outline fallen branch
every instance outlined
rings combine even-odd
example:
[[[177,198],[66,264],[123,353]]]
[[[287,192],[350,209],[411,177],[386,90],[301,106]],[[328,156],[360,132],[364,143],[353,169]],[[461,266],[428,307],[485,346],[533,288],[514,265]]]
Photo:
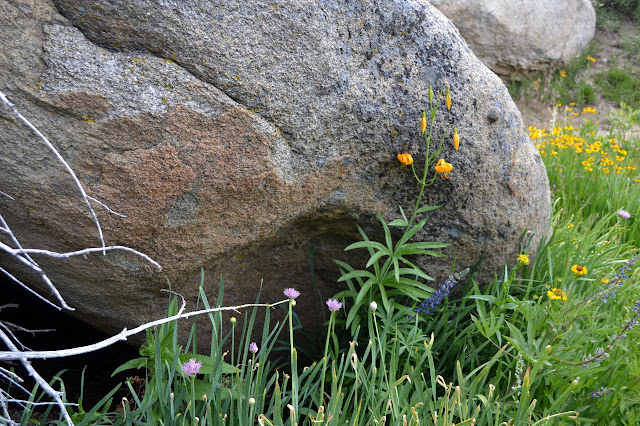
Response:
[[[96,214],[86,193],[81,183],[73,170],[56,149],[49,141],[39,130],[17,111],[14,104],[9,101],[4,94],[0,90],[0,98],[24,124],[28,126],[47,146],[53,153],[56,157],[63,165],[74,181],[90,211],[98,232],[100,241],[102,246],[106,246],[103,235],[102,229]]]
[[[69,349],[49,351],[0,351],[0,361],[18,360],[25,361],[32,359],[42,359],[59,358],[73,356],[91,352],[102,349],[120,341],[125,341],[129,337],[150,328],[181,319],[185,319],[194,316],[213,312],[226,311],[234,311],[239,313],[238,309],[253,307],[268,307],[272,308],[280,304],[286,303],[290,299],[286,299],[272,304],[245,304],[236,306],[213,308],[183,313],[185,305],[185,301],[176,315],[146,323],[130,330],[124,328],[121,332],[102,341],[89,345]]]

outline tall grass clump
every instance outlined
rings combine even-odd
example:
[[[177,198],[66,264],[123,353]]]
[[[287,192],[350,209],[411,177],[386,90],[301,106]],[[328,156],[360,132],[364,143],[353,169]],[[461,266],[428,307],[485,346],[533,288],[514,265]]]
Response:
[[[640,244],[639,145],[623,122],[635,114],[634,110],[618,115],[618,124],[603,132],[597,122],[586,121],[580,128],[562,124],[549,129],[530,128],[530,134],[547,167],[554,200],[551,235],[534,249],[523,240],[521,253],[496,273],[492,282],[477,282],[473,270],[457,270],[453,261],[448,278],[438,283],[417,265],[416,256],[438,256],[447,243],[413,241],[435,207],[421,205],[422,193],[455,171],[442,155],[444,143],[454,143],[453,155],[462,141],[453,122],[438,136],[434,129],[439,107],[451,107],[450,93],[447,88],[431,94],[420,123],[425,145],[423,166],[416,169],[412,154],[401,152],[397,158],[419,183],[419,194],[412,210],[391,221],[379,218],[385,240],[373,241],[360,229],[361,240],[345,249],[369,251],[369,261],[362,270],[338,260],[344,290],[322,304],[328,315],[323,352],[315,361],[301,365],[295,310],[299,289],[283,288],[284,298],[267,308],[252,307],[238,319],[224,320],[220,311],[207,314],[211,343],[204,348],[193,324],[185,345],[180,344],[176,321],[149,331],[140,356],[117,369],[133,371],[126,384],[129,396],[109,406],[110,393],[91,413],[69,408],[82,425],[98,420],[104,424],[223,425],[504,425],[628,425],[640,423],[640,363],[638,323],[640,310],[639,248]],[[213,305],[204,289],[203,275],[198,302],[206,308],[223,305],[224,286],[221,278],[218,295]],[[278,339],[286,344],[284,364],[274,364]],[[278,322],[272,318],[274,305],[286,306]],[[176,298],[168,304],[168,317],[177,311]]]

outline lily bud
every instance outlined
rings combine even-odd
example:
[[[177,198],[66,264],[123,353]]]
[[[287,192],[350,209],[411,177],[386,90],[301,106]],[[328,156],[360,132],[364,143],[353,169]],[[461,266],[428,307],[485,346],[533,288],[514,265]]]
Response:
[[[458,133],[457,128],[454,128],[453,141],[454,145],[454,149],[457,151],[459,147],[459,137]]]
[[[446,99],[445,97],[447,109],[450,110],[451,108],[451,98],[449,89],[447,87],[446,94]]]
[[[429,102],[432,103],[434,94],[433,95],[433,90],[431,85],[430,84],[428,90]]]
[[[420,123],[421,129],[421,134],[424,134],[426,130],[427,125],[426,110],[423,110],[423,111]]]

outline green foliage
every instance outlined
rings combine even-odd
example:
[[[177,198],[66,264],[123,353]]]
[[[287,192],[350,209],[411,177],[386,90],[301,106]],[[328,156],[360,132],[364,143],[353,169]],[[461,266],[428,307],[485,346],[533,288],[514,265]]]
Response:
[[[109,424],[110,421],[108,412],[113,402],[113,396],[120,388],[122,384],[118,384],[99,401],[87,412],[84,408],[83,404],[84,378],[86,366],[81,375],[81,393],[77,403],[73,403],[67,400],[64,382],[61,377],[66,370],[60,372],[48,383],[52,388],[57,389],[61,392],[63,402],[72,421],[78,426],[101,424]],[[44,391],[39,391],[39,385],[36,384],[31,393],[20,420],[21,425],[33,424],[40,425],[49,425],[54,424],[61,425],[65,425],[64,418],[61,413],[55,413],[53,405],[48,406],[43,410],[36,413],[38,405],[43,403],[48,397]]]
[[[607,73],[597,75],[595,81],[600,87],[605,98],[620,104],[624,103],[634,109],[640,109],[640,79],[633,75],[627,70],[616,68],[610,68]]]
[[[149,332],[140,356],[117,369],[145,369],[145,387],[139,394],[128,380],[129,398],[122,401],[122,410],[109,411],[116,388],[86,413],[81,403],[68,411],[79,424],[159,425],[287,425],[402,424],[455,425],[636,424],[640,421],[640,327],[633,328],[640,317],[640,225],[640,175],[634,165],[640,164],[640,141],[630,138],[640,113],[626,104],[610,116],[611,127],[602,133],[600,123],[586,120],[581,128],[531,129],[532,137],[545,162],[554,197],[552,229],[534,253],[524,240],[522,247],[531,257],[513,259],[514,266],[505,265],[491,282],[478,283],[472,269],[466,278],[452,272],[449,279],[459,279],[458,298],[449,297],[441,284],[437,309],[415,313],[416,302],[433,296],[434,291],[425,284],[431,279],[410,256],[436,256],[445,243],[412,242],[428,218],[416,218],[438,207],[420,207],[420,196],[409,218],[400,208],[400,218],[387,222],[379,216],[385,242],[372,241],[361,229],[362,240],[346,249],[367,249],[370,260],[362,271],[338,260],[347,289],[338,295],[346,307],[330,313],[323,358],[301,366],[294,337],[300,337],[293,300],[285,300],[284,322],[272,324],[271,309],[265,307],[258,353],[252,354],[248,349],[260,309],[256,307],[245,313],[241,331],[236,323],[223,322],[221,311],[208,314],[212,344],[205,350],[197,345],[195,322],[185,346],[178,345],[177,323],[171,322]],[[288,324],[287,365],[276,369],[271,362],[276,339]],[[194,377],[185,374],[181,366],[192,357],[202,362],[202,370]],[[22,420],[25,425],[42,396],[35,388]],[[423,190],[434,179],[426,179],[431,157],[428,143],[422,180],[414,173]],[[41,424],[61,424],[47,407]],[[215,307],[223,306],[224,286],[221,280]],[[206,310],[211,306],[201,284],[200,302]],[[176,299],[169,303],[167,317],[179,311]],[[344,328],[348,338],[338,339],[336,329]],[[52,382],[64,392],[64,382],[58,377]],[[586,268],[580,276],[572,268],[575,264]],[[619,214],[621,208],[631,213],[628,219]]]
[[[590,59],[597,55],[596,45],[592,43],[578,56],[573,59],[561,69],[546,71],[531,72],[525,78],[511,82],[508,88],[511,95],[514,99],[520,99],[524,97],[531,97],[545,103],[560,103],[564,105],[572,103],[578,106],[592,104],[596,99],[596,93],[600,91],[601,87],[585,80],[585,76],[594,64]]]
[[[629,19],[636,21],[640,21],[640,1],[636,0],[601,0],[594,3],[599,21],[602,26],[604,20],[608,20],[606,21]]]
[[[376,215],[384,230],[385,244],[370,240],[364,231],[358,227],[363,240],[349,245],[345,250],[367,248],[370,257],[364,269],[358,270],[339,260],[335,262],[341,267],[342,275],[338,281],[347,283],[348,289],[335,296],[339,298],[348,298],[353,300],[345,323],[353,334],[360,325],[360,321],[367,307],[373,302],[381,305],[385,311],[393,310],[404,311],[404,315],[412,315],[411,309],[407,307],[408,299],[414,304],[429,297],[434,291],[426,282],[434,280],[411,260],[410,256],[430,256],[439,257],[444,255],[433,250],[446,247],[450,244],[435,242],[410,242],[411,238],[421,231],[427,221],[427,216],[416,223],[417,216],[436,209],[442,206],[419,206],[424,190],[433,184],[439,172],[437,167],[432,173],[432,178],[427,178],[432,166],[442,151],[444,140],[451,126],[442,134],[439,146],[431,152],[431,144],[434,138],[434,125],[439,107],[443,100],[450,105],[449,88],[443,87],[434,97],[433,88],[429,85],[429,111],[423,110],[421,125],[425,146],[425,156],[422,177],[418,177],[412,160],[410,165],[414,176],[420,186],[418,196],[410,218],[406,216],[404,210],[400,207],[401,218],[386,222],[382,216]],[[402,233],[398,240],[394,243],[391,227],[401,228]],[[392,307],[391,298],[399,298],[398,302]],[[373,267],[373,272],[366,269]]]

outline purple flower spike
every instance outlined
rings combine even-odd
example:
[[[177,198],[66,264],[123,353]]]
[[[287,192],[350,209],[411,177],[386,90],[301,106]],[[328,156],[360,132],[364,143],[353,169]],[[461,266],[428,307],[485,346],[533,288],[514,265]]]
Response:
[[[258,352],[258,347],[256,342],[251,342],[249,346],[249,351],[254,354]]]
[[[618,211],[618,214],[621,218],[628,219],[631,217],[630,213],[622,209]]]
[[[326,303],[328,307],[328,309],[332,312],[336,311],[342,308],[342,303],[339,301],[335,299],[328,299]]]
[[[290,299],[294,299],[298,297],[301,293],[293,288],[286,288],[283,292],[285,296],[289,298]]]
[[[199,371],[202,365],[202,362],[197,362],[196,359],[192,358],[187,362],[182,365],[183,372],[188,375],[191,376],[195,376]]]

